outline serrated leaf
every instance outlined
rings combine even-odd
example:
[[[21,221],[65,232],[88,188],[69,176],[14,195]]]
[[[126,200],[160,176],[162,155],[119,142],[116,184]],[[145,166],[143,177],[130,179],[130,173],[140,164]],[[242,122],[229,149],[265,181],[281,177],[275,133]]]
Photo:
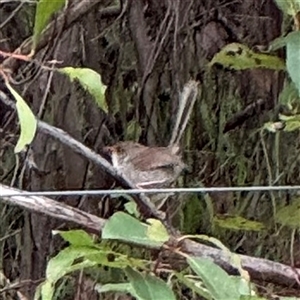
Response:
[[[277,5],[284,13],[292,16],[296,16],[296,15],[300,10],[300,1],[298,0],[275,0],[275,1]]]
[[[91,247],[95,246],[95,244],[91,236],[83,230],[71,230],[67,231],[53,231],[53,234],[57,234],[61,235],[62,238],[69,243],[74,246],[91,246]]]
[[[299,95],[300,89],[300,59],[300,31],[295,34],[290,36],[290,37],[287,42],[286,47],[286,62],[287,70],[298,91],[298,95]]]
[[[264,229],[265,228],[263,224],[259,222],[248,220],[240,216],[223,215],[219,215],[216,217],[214,217],[214,223],[218,226],[222,228],[230,229],[234,230],[253,231],[260,231]]]
[[[238,290],[238,287],[235,281],[221,268],[215,264],[212,260],[204,258],[193,257],[189,256],[187,260],[189,265],[193,270],[202,280],[212,296],[216,300],[225,300],[223,299],[240,300],[240,294]]]
[[[215,64],[218,63],[225,67],[230,68],[236,70],[241,70],[259,68],[265,68],[275,70],[285,70],[285,65],[284,61],[280,58],[276,56],[265,54],[260,53],[256,53],[251,50],[246,45],[236,43],[232,43],[227,45],[218,52],[213,58],[209,64],[210,67]]]
[[[37,121],[34,115],[29,107],[23,98],[12,88],[8,82],[6,82],[6,85],[9,90],[16,100],[16,107],[19,121],[20,125],[20,135],[16,146],[15,147],[14,152],[17,153],[21,152],[24,148],[32,142],[35,136],[37,127]]]
[[[91,69],[87,68],[80,68],[67,67],[58,69],[59,72],[68,76],[71,81],[77,80],[85,90],[86,90],[92,95],[96,102],[99,107],[106,112],[108,111],[107,104],[105,98],[105,94],[106,86],[102,83],[101,76],[95,71]]]
[[[144,275],[136,271],[131,268],[126,268],[126,274],[130,282],[134,292],[136,298],[142,300],[155,300],[159,299],[170,300],[176,300],[175,296],[173,292],[164,281],[156,277],[149,274]]]
[[[286,206],[279,209],[277,210],[275,218],[276,222],[281,224],[285,226],[288,226],[294,229],[296,229],[300,228],[300,199],[298,198],[293,200],[292,204]]]
[[[36,50],[35,49],[37,45],[41,34],[47,25],[52,15],[58,11],[64,6],[65,2],[65,0],[57,0],[53,1],[45,0],[39,0],[37,4],[35,16],[34,30],[33,35],[33,43],[32,50]]]
[[[106,222],[102,232],[102,238],[105,239],[119,240],[123,241],[130,242],[141,245],[156,247],[161,247],[164,243],[151,239],[148,235],[148,228],[149,226],[143,223],[129,215],[122,212],[117,212]]]
[[[168,241],[170,237],[165,227],[161,222],[161,221],[154,219],[147,219],[147,222],[151,225],[149,226],[148,227],[147,234],[150,239],[153,240],[164,243]]]

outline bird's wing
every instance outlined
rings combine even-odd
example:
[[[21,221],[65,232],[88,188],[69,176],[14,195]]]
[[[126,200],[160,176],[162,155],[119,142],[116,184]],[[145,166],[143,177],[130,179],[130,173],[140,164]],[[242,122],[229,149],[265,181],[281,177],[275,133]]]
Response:
[[[141,171],[148,171],[160,168],[167,169],[172,169],[173,166],[181,162],[181,160],[180,156],[175,155],[171,153],[170,149],[163,147],[151,147],[145,149],[134,156],[132,158],[129,162],[137,169]]]

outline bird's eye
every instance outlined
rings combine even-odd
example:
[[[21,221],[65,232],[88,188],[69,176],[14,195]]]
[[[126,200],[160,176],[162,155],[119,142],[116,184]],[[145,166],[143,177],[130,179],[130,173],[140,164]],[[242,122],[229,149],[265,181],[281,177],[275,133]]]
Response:
[[[104,147],[104,153],[108,155],[112,155],[113,151],[113,148],[111,147]]]

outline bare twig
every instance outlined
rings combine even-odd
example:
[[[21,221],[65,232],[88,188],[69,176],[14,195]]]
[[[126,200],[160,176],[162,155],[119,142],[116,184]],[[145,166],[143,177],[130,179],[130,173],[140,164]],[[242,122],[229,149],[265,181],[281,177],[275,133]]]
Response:
[[[245,107],[243,110],[236,113],[226,122],[223,132],[225,133],[236,128],[236,127],[241,126],[250,118],[257,114],[258,112],[262,110],[263,106],[265,106],[267,100],[259,99],[258,100]]]
[[[36,52],[40,50],[45,47],[48,43],[52,36],[54,36],[58,33],[69,28],[72,24],[80,19],[84,15],[88,13],[97,5],[102,1],[100,0],[95,0],[91,1],[87,0],[76,0],[72,6],[68,10],[66,19],[65,14],[61,14],[57,19],[50,23],[42,35],[35,50]],[[112,6],[103,9],[98,12],[100,17],[117,17],[120,12],[120,6]],[[30,53],[32,44],[31,37],[21,44],[19,48],[14,51],[15,54],[26,54]],[[13,70],[18,67],[17,62],[13,57],[9,57],[2,62],[2,67],[3,69],[7,68]]]
[[[22,7],[24,4],[24,2],[21,2],[12,12],[0,25],[0,30],[8,24],[13,17],[14,19],[14,17]]]

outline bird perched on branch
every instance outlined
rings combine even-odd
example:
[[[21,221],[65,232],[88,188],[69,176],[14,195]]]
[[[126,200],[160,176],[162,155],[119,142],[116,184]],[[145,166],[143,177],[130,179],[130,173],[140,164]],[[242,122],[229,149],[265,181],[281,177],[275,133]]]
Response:
[[[138,188],[145,188],[143,189],[170,187],[178,178],[182,172],[187,166],[183,161],[180,152],[180,141],[187,125],[189,119],[198,93],[198,83],[191,79],[184,87],[179,99],[176,121],[172,133],[170,141],[167,147],[145,146],[135,142],[130,141],[120,142],[104,149],[110,156],[113,166],[117,169]]]

